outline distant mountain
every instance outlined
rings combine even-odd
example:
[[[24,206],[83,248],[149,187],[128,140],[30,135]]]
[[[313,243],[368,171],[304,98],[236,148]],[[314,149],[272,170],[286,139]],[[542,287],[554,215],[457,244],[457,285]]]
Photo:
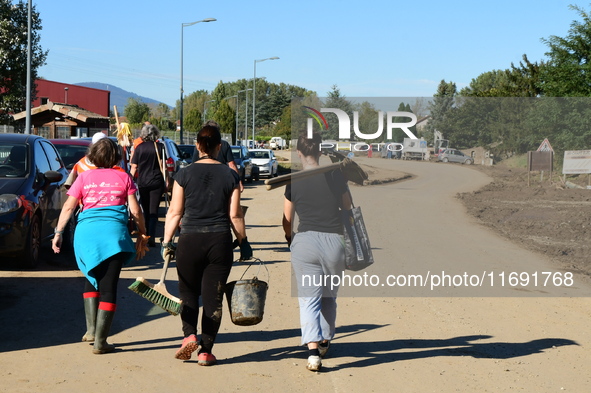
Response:
[[[110,97],[110,108],[112,108],[114,104],[118,107],[118,112],[123,113],[124,108],[127,104],[128,98],[134,98],[143,102],[151,106],[159,105],[160,101],[145,97],[139,95],[122,89],[113,85],[103,83],[95,82],[84,82],[82,83],[76,83],[75,85],[98,89],[107,90],[111,92]]]

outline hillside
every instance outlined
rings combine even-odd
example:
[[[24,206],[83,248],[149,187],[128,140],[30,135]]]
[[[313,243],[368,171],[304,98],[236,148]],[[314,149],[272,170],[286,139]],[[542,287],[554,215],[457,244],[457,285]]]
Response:
[[[151,106],[154,105],[158,105],[160,101],[138,95],[138,94],[127,91],[113,85],[103,83],[95,82],[83,82],[81,83],[76,83],[76,85],[105,90],[109,90],[111,92],[110,97],[110,105],[111,109],[115,104],[121,112],[126,105],[129,98],[134,98],[143,102]]]

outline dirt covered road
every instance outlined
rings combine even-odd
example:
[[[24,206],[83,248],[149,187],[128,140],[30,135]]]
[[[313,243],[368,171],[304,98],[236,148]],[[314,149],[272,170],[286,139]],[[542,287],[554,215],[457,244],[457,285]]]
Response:
[[[110,341],[117,345],[116,353],[94,356],[89,345],[79,341],[84,331],[80,272],[56,257],[32,273],[5,267],[0,272],[0,392],[89,392],[202,391],[221,392],[235,391],[434,392],[489,392],[512,391],[537,392],[587,392],[591,390],[591,333],[589,329],[591,302],[587,295],[591,289],[584,276],[546,255],[536,252],[482,224],[489,219],[469,215],[477,201],[466,208],[463,203],[473,192],[488,186],[494,178],[472,168],[462,166],[359,158],[375,178],[413,176],[408,180],[363,187],[352,187],[355,203],[362,206],[374,250],[376,264],[362,273],[382,279],[432,275],[429,286],[410,283],[405,286],[365,285],[341,287],[337,334],[320,374],[305,370],[306,353],[299,344],[299,318],[296,298],[292,296],[289,257],[281,229],[282,190],[266,191],[261,182],[246,186],[243,203],[249,206],[247,215],[248,235],[257,255],[269,268],[269,288],[264,320],[253,328],[232,325],[226,307],[224,319],[214,352],[220,361],[216,367],[199,367],[195,361],[180,362],[172,357],[181,340],[180,320],[163,312],[125,288],[140,274],[156,283],[162,262],[156,249],[124,270],[119,291],[119,306]],[[559,286],[508,285],[510,272],[544,273],[573,273],[574,286]],[[443,270],[452,276],[495,278],[496,287],[433,286],[433,277],[446,275]],[[248,265],[237,262],[230,279],[238,279]],[[170,270],[169,291],[177,294],[175,269]],[[499,287],[500,274],[507,274],[504,288]],[[485,197],[481,209],[495,204]],[[522,206],[527,206],[532,197],[525,197]],[[264,268],[259,275],[266,277]]]

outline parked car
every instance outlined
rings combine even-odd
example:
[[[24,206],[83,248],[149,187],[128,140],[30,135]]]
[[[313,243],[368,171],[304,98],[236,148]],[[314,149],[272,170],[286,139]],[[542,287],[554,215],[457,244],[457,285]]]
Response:
[[[0,133],[0,254],[4,257],[17,257],[21,267],[34,268],[38,265],[41,245],[50,241],[53,237],[61,209],[67,198],[65,184],[68,174],[66,167],[54,145],[48,140],[37,135]],[[65,236],[72,236],[66,232]]]
[[[165,145],[166,153],[166,158],[165,162],[166,168],[170,177],[174,178],[174,175],[181,169],[188,165],[187,160],[183,158],[181,151],[178,146],[174,141],[167,137],[163,137],[159,140]],[[171,189],[173,182],[170,182],[169,187],[169,192]]]
[[[249,151],[246,146],[231,146],[232,152],[234,157],[234,161],[237,167],[240,177],[243,182],[245,181],[252,182],[255,177],[258,172],[258,168],[253,174],[253,168],[254,166],[250,157]]]
[[[92,137],[83,137],[85,138],[73,139],[51,139],[60,153],[62,155],[62,151],[71,148],[79,143],[83,143],[87,144],[87,149],[92,143]],[[118,165],[122,168],[128,173],[130,169],[130,148],[124,149],[122,146],[121,149],[122,159]],[[69,171],[73,168],[66,163],[66,159],[62,156],[62,158],[66,164]],[[110,136],[110,139],[117,143],[117,138]]]
[[[258,167],[260,175],[268,176],[269,178],[278,176],[278,163],[276,157],[271,149],[253,149],[249,151],[252,163]]]
[[[469,165],[473,164],[473,158],[464,154],[460,151],[456,149],[445,149],[444,151],[438,154],[438,161],[447,162],[455,162],[464,164]]]
[[[50,139],[51,143],[55,146],[59,153],[61,158],[65,165],[67,170],[70,172],[76,163],[83,157],[87,154],[88,149],[91,144],[91,140],[87,139]]]
[[[196,148],[194,144],[180,144],[182,145],[178,145],[178,150],[179,149],[181,153],[181,157],[189,164],[193,162],[193,156],[195,152]]]

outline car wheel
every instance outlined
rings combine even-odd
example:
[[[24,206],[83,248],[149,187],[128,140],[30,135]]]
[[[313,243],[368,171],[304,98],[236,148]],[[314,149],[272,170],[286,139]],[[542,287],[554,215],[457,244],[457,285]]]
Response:
[[[29,231],[25,245],[25,250],[23,250],[22,257],[21,256],[23,267],[26,268],[32,269],[38,266],[39,259],[41,240],[41,224],[40,219],[38,215],[33,215],[29,228]]]
[[[442,162],[446,163],[450,161],[449,160],[448,158],[444,158],[443,157]]]
[[[242,183],[244,183],[246,179],[245,172],[244,168],[241,174],[241,179]]]
[[[465,162],[466,165],[471,165],[473,163],[471,159],[467,159]]]
[[[259,181],[260,179],[260,172],[257,171],[256,178],[255,176],[255,181]]]

